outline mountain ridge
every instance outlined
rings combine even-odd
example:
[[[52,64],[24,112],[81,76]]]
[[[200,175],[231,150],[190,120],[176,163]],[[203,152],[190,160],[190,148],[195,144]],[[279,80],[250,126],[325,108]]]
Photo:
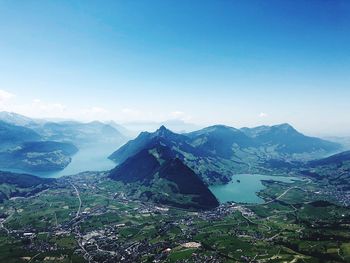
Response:
[[[158,143],[165,145],[172,149],[177,155],[177,157],[202,177],[205,182],[210,184],[227,182],[234,173],[258,172],[262,164],[267,163],[271,160],[296,160],[308,158],[314,160],[314,156],[323,155],[341,147],[338,144],[312,137],[306,136],[300,133],[289,124],[281,124],[282,125],[256,127],[258,129],[250,128],[238,129],[223,125],[218,125],[210,126],[194,132],[181,134],[175,133],[162,126],[153,133],[145,132],[140,133],[138,137],[128,142],[111,154],[109,158],[119,164],[143,149],[149,148]]]

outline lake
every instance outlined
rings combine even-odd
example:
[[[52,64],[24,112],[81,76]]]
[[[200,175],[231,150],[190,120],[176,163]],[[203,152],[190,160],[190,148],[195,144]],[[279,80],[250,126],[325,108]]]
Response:
[[[262,180],[271,180],[283,182],[287,183],[291,183],[295,180],[301,180],[298,178],[293,177],[273,176],[254,174],[240,174],[232,177],[232,181],[227,184],[223,185],[219,185],[211,186],[210,189],[219,201],[220,203],[224,203],[230,201],[244,203],[262,203],[265,201],[258,196],[257,197],[257,193],[266,187],[262,184]],[[241,182],[237,182],[238,179]]]
[[[108,156],[115,151],[119,147],[108,145],[90,145],[79,148],[79,150],[76,154],[72,156],[72,160],[70,164],[64,169],[60,171],[48,172],[32,172],[24,170],[18,169],[2,169],[0,170],[13,172],[18,173],[27,173],[43,177],[57,178],[63,176],[67,175],[71,175],[86,171],[104,171],[109,170],[115,167],[116,165],[114,162],[108,159]]]

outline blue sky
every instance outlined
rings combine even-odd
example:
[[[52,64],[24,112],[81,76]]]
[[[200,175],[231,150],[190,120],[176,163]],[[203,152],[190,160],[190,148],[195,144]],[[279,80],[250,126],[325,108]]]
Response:
[[[59,117],[86,120],[99,119],[103,120],[112,119],[122,122],[135,121],[160,121],[168,119],[180,119],[202,125],[222,123],[238,127],[288,122],[305,132],[312,134],[350,135],[350,1],[291,1],[231,1],[227,0],[209,1],[202,0],[154,1],[13,1],[0,1],[0,110],[14,111],[34,117]]]

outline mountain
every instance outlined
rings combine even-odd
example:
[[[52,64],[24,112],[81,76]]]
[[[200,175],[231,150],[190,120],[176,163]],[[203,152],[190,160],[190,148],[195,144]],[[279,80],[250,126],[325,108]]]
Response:
[[[350,151],[346,151],[328,157],[316,160],[311,161],[306,164],[304,168],[301,172],[304,175],[312,177],[325,187],[325,189],[330,190],[334,188],[345,193],[350,191]]]
[[[79,150],[75,147],[102,147],[106,149],[113,147],[118,147],[127,141],[127,137],[110,125],[96,121],[87,123],[83,123],[75,121],[63,121],[57,122],[42,120],[35,120],[15,113],[5,112],[0,112],[0,167],[8,169],[23,169],[26,171],[51,171],[63,169],[71,162],[71,156]]]
[[[330,152],[335,151],[341,149],[339,144],[328,141],[313,137],[306,136],[294,129],[291,125],[287,124],[279,124],[281,125],[269,126],[262,126],[254,128],[242,128],[241,130],[248,136],[255,140],[258,145],[265,147],[275,147],[275,151],[277,151],[283,154],[295,154],[317,152]]]
[[[180,151],[187,152],[198,152],[196,149],[186,142],[188,139],[186,136],[179,134],[173,132],[169,130],[164,126],[161,126],[158,130],[152,133],[147,132],[143,132],[135,139],[130,141],[111,154],[109,158],[117,163],[121,163],[130,157],[134,155],[145,148],[152,148],[152,146],[156,144],[160,144],[168,146],[169,148],[173,148],[177,149],[180,155]]]
[[[0,153],[0,167],[8,169],[22,169],[30,171],[44,171],[59,170],[64,168],[71,162],[71,156],[79,150],[73,145],[69,143],[63,143],[52,141],[45,141],[38,133],[27,127],[15,125],[0,120],[0,144],[1,148]]]
[[[130,141],[113,153],[109,158],[117,163],[121,163],[145,148],[151,148],[152,145],[159,143],[170,148],[182,162],[193,170],[208,184],[223,183],[228,182],[233,174],[238,173],[245,173],[260,172],[265,164],[267,169],[273,164],[280,163],[286,161],[290,162],[304,160],[302,161],[313,159],[318,156],[322,156],[338,149],[341,145],[316,138],[306,136],[298,132],[291,126],[287,124],[272,126],[263,126],[251,129],[247,128],[237,129],[222,125],[215,125],[194,132],[183,134],[174,133],[163,126],[153,133],[143,132],[136,138]]]
[[[19,174],[7,172],[0,171],[0,202],[8,199],[12,197],[27,197],[33,195],[46,189],[50,187],[55,181],[55,179],[47,178],[40,178],[33,175],[25,174]]]
[[[132,131],[119,124],[114,121],[110,121],[106,122],[106,124],[111,126],[118,131],[123,135],[126,137],[130,137],[131,138],[136,136],[135,132]]]
[[[245,168],[247,165],[238,161],[229,159],[225,159],[216,153],[215,149],[221,146],[226,148],[223,150],[216,151],[226,155],[227,145],[223,139],[220,146],[216,147],[215,141],[204,144],[197,143],[200,139],[203,140],[203,134],[208,135],[204,131],[202,132],[186,134],[178,134],[169,130],[162,125],[158,130],[152,133],[147,132],[143,132],[135,139],[130,141],[121,147],[110,156],[109,158],[117,163],[121,163],[142,150],[146,148],[151,148],[155,145],[160,144],[171,149],[177,157],[193,170],[203,179],[203,181],[209,184],[228,182],[235,171]],[[209,136],[210,139],[219,138],[221,135],[215,136]]]
[[[164,146],[161,142],[151,146],[145,146],[143,150],[130,157],[110,172],[111,179],[134,185],[136,189],[143,189],[143,191],[138,193],[138,197],[144,199],[185,208],[209,209],[218,206],[218,202],[208,188],[198,176],[176,156],[176,152],[172,151],[168,146]]]
[[[325,140],[331,141],[339,144],[343,146],[344,150],[350,150],[350,139],[349,135],[348,137],[330,136],[328,137],[324,137]]]
[[[52,121],[41,119],[33,119],[16,113],[3,111],[4,112],[0,112],[0,122],[7,123],[7,124],[29,129],[37,134],[37,138],[31,140],[39,140],[39,136],[43,140],[66,142],[72,143],[78,146],[83,146],[87,144],[112,144],[116,146],[119,146],[127,141],[130,136],[130,132],[122,126],[114,122],[104,123],[97,121],[86,123],[75,121],[58,121],[60,120]]]
[[[327,165],[331,165],[340,166],[348,162],[350,162],[350,151],[346,151],[328,157],[326,158],[310,161],[307,164],[313,167]]]
[[[4,111],[0,112],[0,121],[1,121],[12,124],[12,125],[23,126],[27,127],[28,126],[35,125],[37,121],[28,117],[12,112],[9,112]]]
[[[20,169],[28,171],[52,171],[64,169],[71,161],[71,156],[79,150],[75,146],[69,143],[63,143],[51,141],[33,141],[31,142],[26,142],[15,147],[0,152],[0,167],[5,168],[13,168]]]
[[[221,158],[229,159],[233,157],[234,153],[232,149],[233,145],[243,148],[253,147],[257,146],[253,139],[249,137],[239,130],[234,128],[222,125],[215,125],[193,132],[186,134],[186,135],[190,140],[190,144],[204,152],[209,152],[216,156],[223,157]]]
[[[28,128],[16,125],[2,121],[0,121],[0,145],[2,149],[14,146],[18,146],[17,145],[25,142],[32,141],[40,140],[42,138],[39,134],[32,130]]]
[[[87,123],[83,123],[74,121],[66,121],[62,122],[47,122],[32,129],[39,133],[46,140],[51,140],[65,142],[69,142],[74,144],[78,146],[83,146],[89,144],[115,144],[117,147],[126,141],[126,137],[117,130],[110,125],[101,122],[95,121]]]

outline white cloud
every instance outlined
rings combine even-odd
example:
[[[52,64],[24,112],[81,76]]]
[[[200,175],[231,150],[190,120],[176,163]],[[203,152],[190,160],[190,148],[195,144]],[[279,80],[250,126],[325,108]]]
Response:
[[[125,107],[121,109],[107,109],[96,105],[89,107],[80,107],[76,105],[65,105],[60,102],[38,98],[34,98],[18,97],[11,93],[4,90],[0,90],[0,111],[4,110],[5,111],[15,112],[33,118],[40,118],[75,119],[84,121],[101,120],[109,120],[111,119],[123,122],[128,122],[139,121],[143,122],[152,121],[158,122],[170,120],[179,120],[187,122],[191,120],[191,116],[182,111],[178,110],[169,112],[160,110],[152,112],[147,109],[142,109],[131,107]]]
[[[107,109],[100,107],[99,107],[96,106],[92,107],[83,111],[86,114],[107,114],[109,111]]]
[[[0,88],[0,103],[1,103],[5,102],[14,97],[15,97],[15,95],[11,93],[4,90],[1,90]]]
[[[121,111],[123,120],[124,118],[134,120],[140,118],[142,118],[145,113],[143,113],[140,111],[136,109],[128,108],[123,108]]]
[[[128,108],[124,108],[121,110],[123,114],[128,114],[132,115],[139,114],[139,111],[134,109]]]
[[[268,114],[263,112],[259,112],[261,113],[258,115],[260,118],[264,118],[268,117]]]
[[[30,101],[26,102],[20,102],[17,97],[10,102],[6,102],[0,103],[0,109],[5,111],[14,112],[30,117],[39,118],[67,118],[70,113],[65,105],[57,102],[45,102],[38,99],[34,99]]]
[[[52,114],[56,115],[64,112],[67,108],[66,106],[60,103],[51,103],[43,102],[39,99],[34,99],[32,102],[32,109],[37,112],[45,114]]]
[[[191,118],[192,117],[188,115],[184,112],[180,111],[174,111],[169,114],[170,119],[173,119],[185,121],[189,121]]]
[[[114,115],[114,119],[117,120],[124,122],[130,122],[134,121],[138,122],[138,121],[142,122],[155,121],[161,121],[165,120],[168,116],[169,115],[161,111],[153,112],[146,109],[139,109],[126,107],[122,109]]]
[[[96,106],[94,106],[90,108],[80,109],[75,110],[75,118],[87,121],[100,120],[108,120],[111,118],[110,113],[110,111],[102,107]]]

